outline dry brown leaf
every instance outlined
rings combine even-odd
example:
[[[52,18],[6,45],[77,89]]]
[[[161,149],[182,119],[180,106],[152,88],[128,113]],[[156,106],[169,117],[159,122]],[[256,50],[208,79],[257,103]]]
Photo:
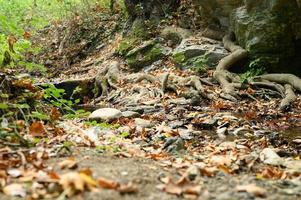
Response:
[[[77,162],[76,163],[75,158],[71,157],[72,158],[69,158],[60,162],[58,165],[59,165],[61,169],[66,169],[64,168],[70,169],[74,169],[78,167]]]
[[[98,181],[99,186],[105,189],[117,189],[119,185],[117,182],[103,178],[100,178],[96,181]]]
[[[51,121],[55,121],[60,119],[61,115],[61,114],[57,108],[55,107],[54,106],[51,110],[51,112],[50,117]]]
[[[217,166],[230,166],[232,162],[231,158],[229,156],[223,155],[214,155],[216,156],[212,156],[210,159],[210,163]]]
[[[26,30],[23,34],[23,38],[26,39],[30,39],[31,35],[31,33],[27,31]]]
[[[55,180],[59,180],[60,178],[58,174],[56,172],[52,171],[48,173],[49,178]]]
[[[120,185],[117,189],[118,192],[122,194],[126,194],[137,193],[138,191],[138,187],[131,182],[127,183],[129,184],[124,185]]]
[[[174,183],[170,177],[168,180],[168,181],[162,189],[166,192],[170,194],[179,195],[184,194],[188,194],[193,196],[197,196],[200,194],[201,188],[200,186],[193,183],[188,180],[184,177],[183,176],[180,180],[175,183],[175,181]]]
[[[246,192],[255,196],[260,197],[265,197],[266,195],[266,191],[265,189],[254,184],[250,184],[248,185],[237,186],[236,188],[236,191],[241,192]]]
[[[84,173],[79,173],[79,174],[82,179],[83,180],[84,180],[86,187],[90,189],[97,187],[97,182],[90,176]]]
[[[79,192],[83,192],[86,188],[87,189],[91,190],[97,187],[97,182],[90,176],[84,173],[73,172],[69,172],[69,173],[62,175],[59,181],[59,183],[67,194],[69,196],[79,191]]]
[[[24,198],[26,195],[26,191],[22,184],[17,184],[13,183],[15,184],[11,184],[4,187],[3,190],[4,194],[11,196],[15,196],[22,197]]]
[[[32,92],[36,92],[37,90],[33,85],[32,80],[30,79],[18,79],[20,80],[15,80],[13,83],[14,86],[18,88],[27,89],[31,91]]]
[[[29,132],[32,136],[37,137],[42,137],[46,136],[46,130],[42,122],[33,122],[29,128]]]

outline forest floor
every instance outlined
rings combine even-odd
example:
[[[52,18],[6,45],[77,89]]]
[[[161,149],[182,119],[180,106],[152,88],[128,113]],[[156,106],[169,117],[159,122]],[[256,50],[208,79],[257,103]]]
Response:
[[[137,73],[132,72],[122,58],[115,55],[116,49],[121,40],[120,35],[108,41],[91,54],[83,56],[88,50],[77,46],[68,46],[62,49],[60,44],[65,40],[60,30],[51,27],[46,30],[48,38],[37,38],[41,45],[55,47],[39,57],[44,60],[50,59],[56,67],[50,68],[51,76],[35,78],[35,84],[26,82],[26,78],[21,78],[19,84],[12,84],[17,88],[33,90],[39,84],[52,82],[59,86],[66,85],[68,91],[69,79],[75,80],[77,86],[86,83],[78,80],[89,80],[105,67],[117,62],[120,68],[120,79],[115,88],[110,88],[109,95],[99,99],[89,98],[85,99],[83,104],[77,107],[92,111],[101,109],[101,116],[87,118],[78,116],[74,119],[65,119],[57,108],[53,108],[46,114],[51,118],[44,122],[34,121],[28,129],[22,120],[18,120],[20,135],[35,144],[32,148],[21,147],[12,142],[1,141],[0,158],[0,185],[3,193],[0,198],[4,200],[18,197],[22,199],[133,199],[142,200],[203,199],[233,200],[248,199],[293,200],[301,198],[301,98],[299,94],[287,113],[278,109],[281,99],[270,90],[263,89],[258,92],[247,87],[240,95],[254,98],[245,98],[237,102],[233,102],[220,98],[214,100],[187,98],[180,95],[188,85],[176,85],[176,91],[168,91],[161,94],[161,88],[156,81],[143,80],[137,81],[141,76],[146,74],[156,77],[163,77],[167,73],[176,80],[182,80],[199,74],[190,70],[179,70],[170,60],[165,58]],[[212,69],[201,76],[206,92],[220,94],[221,90],[218,84],[210,81],[213,75]],[[7,133],[14,130],[2,121],[1,126]],[[70,66],[66,59],[78,59],[77,63]],[[105,20],[106,26],[114,27],[113,19],[109,23]],[[99,118],[108,118],[99,122]],[[93,95],[90,89],[88,95]],[[77,45],[83,44],[77,41]]]

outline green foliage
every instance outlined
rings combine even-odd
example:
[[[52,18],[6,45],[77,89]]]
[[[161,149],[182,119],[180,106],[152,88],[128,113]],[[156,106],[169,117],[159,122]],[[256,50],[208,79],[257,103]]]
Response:
[[[262,74],[266,72],[265,67],[260,64],[262,62],[261,59],[256,59],[252,61],[251,61],[248,67],[248,70],[244,73],[240,75],[241,83],[245,83],[247,82],[254,77]]]
[[[46,72],[46,70],[44,66],[31,62],[27,62],[25,58],[25,54],[29,53],[33,53],[33,54],[37,53],[40,49],[33,48],[31,43],[29,40],[21,39],[16,41],[13,46],[12,50],[9,46],[8,40],[8,36],[4,35],[5,34],[0,34],[0,66],[4,66],[3,65],[11,67],[20,66],[18,67],[23,67],[29,71],[37,70],[41,72]]]
[[[86,110],[73,110],[72,108],[75,104],[79,102],[79,100],[73,100],[75,101],[64,99],[65,90],[56,88],[54,85],[50,84],[46,85],[43,86],[47,88],[45,89],[44,90],[44,98],[47,102],[53,106],[58,108],[64,112],[66,112],[66,113],[63,117],[63,118],[68,119],[79,118],[86,117],[91,113],[84,111]]]
[[[191,64],[193,70],[198,72],[199,73],[203,73],[207,72],[208,68],[208,64],[207,66],[208,60],[206,53],[205,55],[200,56],[190,59],[188,64]]]
[[[95,126],[100,128],[101,129],[117,129],[121,126],[118,124],[110,124],[106,122],[102,122],[100,123],[94,120],[93,121],[89,121],[85,122],[85,125],[90,126]]]
[[[88,11],[93,5],[97,4],[102,7],[109,7],[110,0],[55,0],[51,1],[39,0],[0,0],[0,67],[4,65],[6,67],[23,67],[29,71],[35,70],[45,73],[45,69],[42,65],[25,60],[25,54],[37,53],[38,49],[33,48],[30,41],[23,36],[24,34],[35,35],[36,31],[50,24],[50,22],[65,19],[76,12],[83,12],[89,15]],[[7,36],[13,36],[18,40],[13,46],[13,50],[8,48]],[[120,1],[118,1],[120,5]]]
[[[206,54],[191,58],[186,58],[184,52],[180,52],[173,55],[173,59],[174,61],[182,66],[192,67],[191,68],[191,69],[199,73],[205,73],[208,69],[208,64],[207,66],[208,60],[208,55]]]

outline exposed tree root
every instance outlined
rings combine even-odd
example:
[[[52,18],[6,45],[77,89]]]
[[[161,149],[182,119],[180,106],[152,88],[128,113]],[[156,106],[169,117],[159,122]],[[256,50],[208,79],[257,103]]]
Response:
[[[119,66],[120,66],[119,62],[115,61],[112,61],[111,63],[107,65],[99,72],[95,78],[94,93],[95,98],[99,97],[104,97],[108,96],[109,90],[110,87],[115,89],[119,88],[114,84],[117,82],[119,74]]]
[[[205,90],[202,85],[201,82],[200,78],[196,76],[189,77],[187,81],[190,86],[194,87],[203,98],[209,99],[213,99],[214,95],[212,94],[207,94],[205,91]]]
[[[283,99],[285,96],[285,89],[282,85],[266,81],[267,82],[255,82],[253,81],[248,83],[252,86],[259,87],[269,88],[279,92],[279,94]]]
[[[287,84],[285,84],[285,98],[281,101],[280,105],[280,109],[283,111],[287,111],[290,110],[291,106],[292,103],[296,100],[296,96],[291,85]]]
[[[236,89],[241,87],[241,85],[239,82],[239,77],[235,74],[228,71],[233,65],[234,64],[241,60],[245,59],[248,55],[247,51],[233,42],[233,37],[230,35],[226,35],[223,39],[224,47],[232,53],[221,60],[220,61],[213,75],[213,76],[220,84],[222,88],[223,94],[221,94],[221,97],[225,98],[232,101],[237,101],[238,95]]]
[[[255,77],[255,78],[259,78],[274,82],[284,84],[289,84],[294,87],[294,88],[300,92],[301,92],[301,79],[298,77],[292,74],[265,74],[267,75],[263,75]]]

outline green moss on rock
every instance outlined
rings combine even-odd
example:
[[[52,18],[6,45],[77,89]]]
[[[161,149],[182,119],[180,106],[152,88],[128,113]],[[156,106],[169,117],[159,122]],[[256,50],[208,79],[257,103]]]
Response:
[[[134,54],[132,54],[126,58],[129,66],[131,68],[135,71],[138,71],[144,67],[149,65],[156,61],[157,61],[162,58],[164,54],[163,53],[164,50],[162,46],[158,44],[155,45],[137,52]]]
[[[118,48],[117,50],[120,55],[125,55],[136,46],[138,42],[139,44],[139,39],[137,38],[124,38],[119,44]]]

